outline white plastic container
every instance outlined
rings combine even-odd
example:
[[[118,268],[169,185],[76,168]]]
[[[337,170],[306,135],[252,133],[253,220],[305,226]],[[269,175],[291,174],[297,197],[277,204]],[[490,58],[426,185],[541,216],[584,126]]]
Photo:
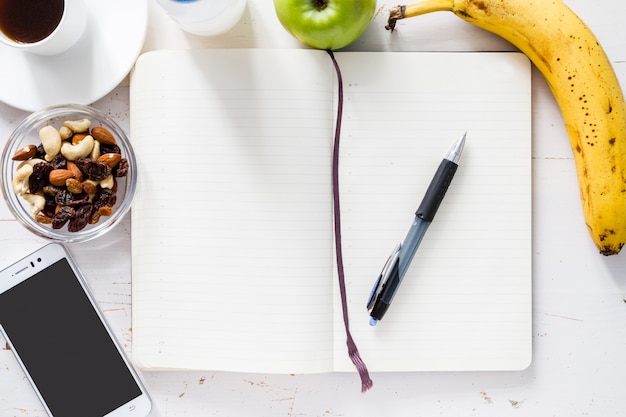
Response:
[[[184,30],[197,35],[208,36],[219,35],[231,29],[238,23],[242,16],[246,5],[246,0],[155,0],[160,7]]]

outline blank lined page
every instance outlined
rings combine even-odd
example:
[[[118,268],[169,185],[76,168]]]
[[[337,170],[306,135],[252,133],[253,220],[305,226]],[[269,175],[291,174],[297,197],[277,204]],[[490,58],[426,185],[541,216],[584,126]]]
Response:
[[[338,55],[345,82],[345,101],[341,155],[341,183],[344,259],[351,319],[351,330],[363,358],[371,371],[512,370],[525,368],[531,361],[531,175],[530,64],[523,55],[516,53],[346,53]],[[394,246],[404,238],[414,218],[414,214],[439,164],[449,149],[465,131],[467,140],[458,170],[434,220],[420,246],[388,312],[375,328],[370,326],[366,303],[375,280]],[[345,351],[343,324],[335,318],[336,351]],[[346,356],[337,354],[337,369],[352,371],[353,366]],[[335,304],[340,302],[336,293]]]
[[[176,368],[263,372],[319,372],[332,370],[332,207],[331,198],[332,74],[325,53],[313,54],[303,51],[239,50],[217,50],[209,51],[157,51],[142,56],[135,67],[131,89],[131,135],[139,162],[138,189],[132,210],[133,322],[133,353],[140,366],[151,368]]]
[[[355,371],[347,355],[334,260],[331,166],[337,84],[331,61],[324,50],[196,50],[150,52],[139,58],[131,82],[131,135],[139,161],[138,189],[132,210],[133,354],[141,367],[164,369],[205,369],[250,372],[293,373]],[[531,182],[530,63],[519,53],[385,53],[335,52],[343,73],[345,97],[340,157],[340,184],[344,258],[352,334],[370,371],[458,370],[509,370],[526,368],[531,358]],[[466,131],[467,141],[457,174],[385,318],[373,329],[365,305],[373,284],[392,248],[404,238],[431,178],[448,149]]]

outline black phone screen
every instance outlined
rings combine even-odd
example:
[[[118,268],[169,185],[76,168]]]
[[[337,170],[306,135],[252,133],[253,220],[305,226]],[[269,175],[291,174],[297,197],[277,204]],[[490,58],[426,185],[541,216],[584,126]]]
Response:
[[[47,405],[54,416],[102,416],[139,396],[142,392],[66,259],[62,259],[0,295],[0,323]]]

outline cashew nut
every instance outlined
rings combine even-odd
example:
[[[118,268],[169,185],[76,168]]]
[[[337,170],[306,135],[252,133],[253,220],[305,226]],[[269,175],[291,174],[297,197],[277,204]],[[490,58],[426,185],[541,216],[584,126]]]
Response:
[[[28,202],[31,206],[31,213],[34,215],[38,214],[44,207],[46,203],[46,200],[42,195],[26,193],[22,195],[23,199]]]
[[[34,158],[27,160],[20,163],[17,168],[18,170],[20,169],[25,165],[29,165],[32,167],[37,164],[42,162],[46,162],[45,160],[38,158]]]
[[[59,128],[59,132],[63,140],[66,140],[72,137],[74,132],[68,127],[67,126],[63,126]]]
[[[112,189],[114,185],[114,179],[113,175],[110,175],[108,176],[102,180],[101,180],[99,184],[101,188]]]
[[[96,140],[93,147],[90,157],[92,160],[96,160],[101,156],[101,152],[100,150],[101,146],[99,141]]]
[[[46,161],[51,161],[60,151],[62,142],[61,135],[58,130],[51,126],[44,126],[39,132],[39,136],[44,149],[46,153],[44,157]]]
[[[85,118],[80,120],[72,121],[66,121],[62,124],[70,129],[75,133],[79,133],[86,132],[88,131],[91,125],[91,123],[90,119]]]
[[[29,164],[22,164],[16,171],[12,181],[12,186],[14,191],[17,195],[21,195],[28,192],[29,188],[29,178],[33,171],[33,167]]]
[[[88,135],[81,141],[75,145],[70,142],[64,142],[61,147],[61,153],[66,159],[70,161],[74,161],[79,158],[87,157],[93,149],[95,141],[91,135]]]

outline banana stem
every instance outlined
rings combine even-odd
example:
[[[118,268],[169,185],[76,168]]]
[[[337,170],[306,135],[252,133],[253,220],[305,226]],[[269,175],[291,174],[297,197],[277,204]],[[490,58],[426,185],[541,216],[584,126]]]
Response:
[[[454,0],[418,0],[418,1],[404,5],[400,5],[390,8],[388,22],[385,28],[392,31],[394,30],[397,20],[416,16],[437,11],[451,11],[453,8]]]

